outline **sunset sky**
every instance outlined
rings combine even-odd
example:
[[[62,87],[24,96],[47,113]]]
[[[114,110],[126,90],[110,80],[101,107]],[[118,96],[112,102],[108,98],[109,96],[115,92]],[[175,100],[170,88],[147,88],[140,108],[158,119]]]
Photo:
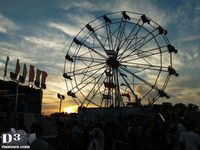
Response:
[[[144,13],[163,27],[169,31],[167,36],[171,43],[178,49],[178,53],[173,63],[180,76],[177,78],[172,78],[167,88],[168,93],[172,97],[168,101],[173,103],[177,103],[181,102],[186,104],[193,103],[200,106],[200,21],[200,4],[199,0],[114,0],[56,0],[0,0],[0,78],[3,79],[5,61],[7,56],[9,56],[10,60],[8,64],[8,72],[14,71],[16,60],[19,59],[21,66],[20,75],[22,72],[22,67],[24,63],[34,65],[35,67],[45,71],[48,73],[47,82],[47,88],[44,92],[43,99],[43,112],[47,114],[58,111],[59,106],[59,102],[57,98],[57,93],[61,93],[67,97],[63,103],[63,111],[67,107],[75,108],[75,104],[66,94],[66,86],[62,76],[66,51],[66,47],[69,47],[74,36],[90,21],[106,13],[124,10]],[[5,80],[10,80],[9,73]]]

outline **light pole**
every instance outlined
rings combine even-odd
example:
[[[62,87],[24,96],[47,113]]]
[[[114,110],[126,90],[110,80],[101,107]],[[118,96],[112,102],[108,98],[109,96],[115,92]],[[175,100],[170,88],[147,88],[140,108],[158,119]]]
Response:
[[[65,98],[65,96],[60,94],[59,92],[57,95],[57,96],[60,101],[59,113],[61,113],[62,102]]]

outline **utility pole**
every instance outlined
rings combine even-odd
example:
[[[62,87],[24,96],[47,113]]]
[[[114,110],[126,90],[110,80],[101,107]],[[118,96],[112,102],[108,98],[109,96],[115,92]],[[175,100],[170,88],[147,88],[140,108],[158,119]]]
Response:
[[[65,98],[65,96],[60,94],[59,92],[57,95],[57,96],[60,101],[59,112],[60,113],[61,113],[62,103],[62,102]]]

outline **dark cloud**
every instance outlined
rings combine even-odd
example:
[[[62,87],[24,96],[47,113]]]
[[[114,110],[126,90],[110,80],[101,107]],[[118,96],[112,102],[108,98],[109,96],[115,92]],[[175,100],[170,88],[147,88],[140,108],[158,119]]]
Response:
[[[200,92],[196,92],[197,95],[200,96]]]

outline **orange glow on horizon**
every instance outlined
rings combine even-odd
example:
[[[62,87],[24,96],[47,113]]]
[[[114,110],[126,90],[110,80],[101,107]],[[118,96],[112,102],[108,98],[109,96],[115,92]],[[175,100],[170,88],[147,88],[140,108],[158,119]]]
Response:
[[[64,109],[64,113],[65,112],[69,114],[73,112],[73,108],[71,107],[65,107]]]

